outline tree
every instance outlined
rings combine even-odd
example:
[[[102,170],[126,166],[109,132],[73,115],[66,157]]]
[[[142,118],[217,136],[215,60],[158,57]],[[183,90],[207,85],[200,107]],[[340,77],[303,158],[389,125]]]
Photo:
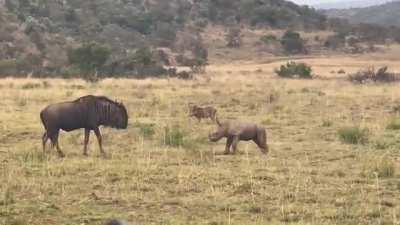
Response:
[[[227,35],[226,33],[225,39],[227,43],[227,46],[231,48],[237,48],[241,46],[242,42],[241,30],[240,27],[229,28]]]
[[[287,30],[289,31],[286,31],[281,40],[281,43],[286,53],[291,54],[297,54],[306,53],[306,50],[304,45],[304,41],[301,37],[299,33],[293,31]]]
[[[97,72],[105,63],[108,59],[111,53],[110,49],[95,42],[90,42],[92,43],[87,43],[82,45],[82,46],[68,51],[68,59],[71,64],[78,67],[80,71],[84,76],[84,79],[88,80],[97,79]]]

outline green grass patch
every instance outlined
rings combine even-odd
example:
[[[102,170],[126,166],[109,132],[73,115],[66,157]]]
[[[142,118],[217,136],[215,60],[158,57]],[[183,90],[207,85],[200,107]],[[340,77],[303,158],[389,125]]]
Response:
[[[396,119],[392,119],[387,126],[386,129],[391,130],[400,130],[400,118],[394,118]]]
[[[364,129],[357,127],[343,127],[338,130],[338,135],[340,139],[343,143],[350,144],[366,144],[368,141],[369,132],[368,129]]]
[[[156,133],[155,130],[156,125],[152,123],[149,123],[151,124],[137,122],[134,126],[139,128],[139,133],[145,138],[152,138],[155,134]]]

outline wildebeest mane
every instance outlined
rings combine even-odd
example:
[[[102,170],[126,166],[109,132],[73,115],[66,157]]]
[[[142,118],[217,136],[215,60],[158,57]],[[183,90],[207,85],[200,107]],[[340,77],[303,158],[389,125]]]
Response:
[[[100,123],[107,126],[118,128],[123,128],[116,124],[115,116],[122,116],[127,122],[128,118],[127,110],[123,104],[112,100],[104,96],[98,96],[88,95],[79,98],[74,101],[76,103],[83,103],[89,110],[93,110],[92,112],[96,115]],[[118,113],[120,115],[115,115]]]

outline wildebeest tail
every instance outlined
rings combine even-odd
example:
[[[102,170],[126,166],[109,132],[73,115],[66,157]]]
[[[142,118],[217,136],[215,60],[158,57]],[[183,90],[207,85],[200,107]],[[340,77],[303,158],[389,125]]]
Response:
[[[47,130],[47,128],[44,116],[44,111],[43,109],[40,113],[40,118],[43,125],[46,130]]]

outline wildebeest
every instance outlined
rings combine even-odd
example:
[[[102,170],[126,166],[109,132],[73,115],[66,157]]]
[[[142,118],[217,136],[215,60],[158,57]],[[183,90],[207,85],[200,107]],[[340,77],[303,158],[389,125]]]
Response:
[[[217,110],[214,108],[209,106],[207,107],[200,107],[196,105],[189,104],[189,116],[191,117],[195,117],[200,121],[205,118],[209,118],[213,121],[215,121],[216,117]]]
[[[224,154],[230,154],[231,147],[234,154],[236,151],[239,140],[248,141],[252,140],[257,144],[260,149],[262,153],[267,154],[268,152],[267,137],[265,128],[259,125],[250,123],[243,123],[231,121],[227,121],[222,123],[216,117],[216,121],[218,126],[217,130],[213,133],[209,134],[209,141],[216,142],[223,138],[227,138],[226,146]]]
[[[112,219],[107,221],[106,221],[105,225],[128,225],[130,224],[126,221],[117,219]]]
[[[48,139],[51,139],[52,147],[56,146],[59,157],[64,157],[64,154],[61,150],[58,143],[58,138],[60,129],[68,132],[76,129],[85,128],[84,148],[83,153],[87,157],[87,145],[89,141],[90,131],[93,130],[97,137],[100,150],[103,156],[106,156],[102,146],[102,137],[100,131],[99,126],[106,126],[119,129],[126,129],[128,122],[128,115],[125,106],[121,103],[115,102],[104,96],[99,96],[87,95],[79,98],[73,101],[51,104],[41,111],[40,117],[45,129],[42,139],[43,151],[45,154],[45,146]]]

